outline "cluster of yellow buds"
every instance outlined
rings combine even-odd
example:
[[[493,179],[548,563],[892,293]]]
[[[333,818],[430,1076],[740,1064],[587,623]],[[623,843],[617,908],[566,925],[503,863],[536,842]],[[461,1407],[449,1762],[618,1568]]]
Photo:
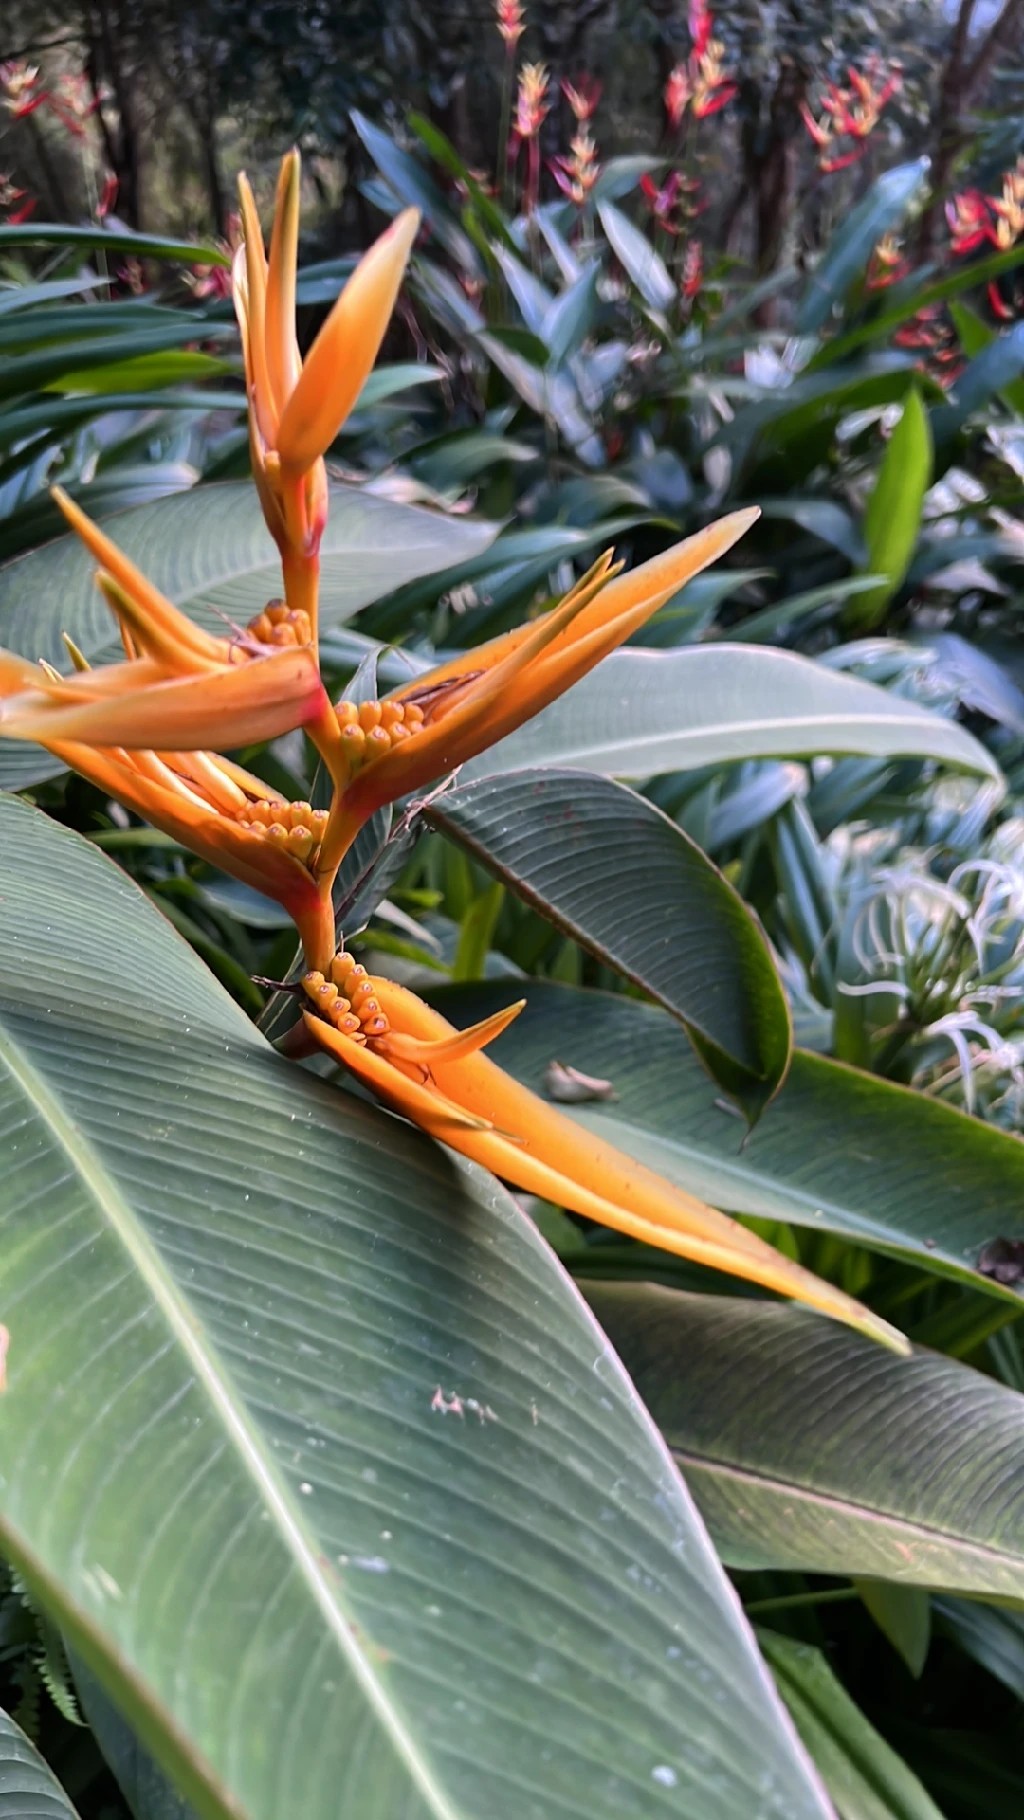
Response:
[[[258,836],[306,865],[313,866],[327,827],[328,811],[314,809],[308,802],[267,799],[258,799],[247,803],[245,808],[235,813],[239,828]]]
[[[307,971],[300,984],[318,1013],[337,1030],[361,1045],[386,1035],[390,1028],[389,1020],[383,1011],[367,970],[344,950],[339,950],[330,963],[327,973],[317,970]]]
[[[412,736],[423,726],[425,717],[424,708],[415,701],[391,700],[366,700],[358,704],[349,700],[342,700],[336,706],[340,746],[353,773],[376,757],[381,757]]]
[[[291,608],[285,600],[275,598],[267,603],[266,607],[248,623],[248,635],[262,645],[279,648],[308,646],[312,643],[313,633],[310,617],[305,608]]]

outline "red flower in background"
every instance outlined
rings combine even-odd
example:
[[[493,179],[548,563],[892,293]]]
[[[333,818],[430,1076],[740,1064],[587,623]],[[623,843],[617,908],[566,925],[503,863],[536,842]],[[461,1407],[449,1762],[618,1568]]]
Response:
[[[691,240],[687,245],[684,253],[681,286],[682,295],[688,301],[694,301],[702,289],[704,277],[703,245],[697,240]]]
[[[510,56],[514,53],[525,28],[525,17],[524,10],[518,0],[498,0],[495,7],[498,30]]]
[[[1003,175],[999,195],[987,194],[975,187],[956,194],[947,201],[945,210],[953,253],[966,256],[986,244],[1001,252],[1010,251],[1024,237],[1024,156]],[[987,285],[988,300],[994,315],[1002,322],[1014,321],[1018,313],[1015,292],[1008,300],[997,279]],[[1008,276],[1005,281],[1013,287],[1014,280]]]
[[[49,100],[49,92],[39,87],[40,69],[23,61],[9,60],[0,65],[0,90],[3,94],[4,104],[14,118],[24,118]]]
[[[571,141],[569,157],[557,157],[550,166],[558,186],[576,205],[581,207],[586,201],[595,184],[600,171],[594,140],[586,130],[581,128]]]
[[[0,174],[0,207],[6,211],[5,224],[9,226],[20,225],[30,218],[37,206],[37,200],[24,190],[15,186],[8,174]]]
[[[659,225],[673,237],[684,231],[689,220],[696,211],[692,199],[697,186],[695,180],[686,178],[677,170],[673,170],[660,186],[647,174],[642,177],[640,187]]]
[[[885,234],[873,249],[865,280],[866,290],[873,291],[883,289],[899,281],[909,273],[908,261],[903,257],[901,244],[893,234]]]
[[[561,90],[576,120],[582,123],[588,122],[594,116],[603,91],[601,82],[589,74],[583,74],[575,84],[565,80],[560,83]]]
[[[871,57],[864,72],[852,66],[848,69],[849,86],[844,87],[834,82],[827,83],[819,99],[817,117],[805,101],[800,104],[801,118],[819,153],[819,168],[825,173],[834,173],[855,163],[863,156],[868,139],[878,124],[885,107],[902,87],[902,74],[898,64],[887,66],[877,57]]]
[[[695,119],[703,119],[722,109],[737,94],[737,85],[724,67],[725,47],[714,35],[714,21],[706,0],[692,0],[688,17],[691,45],[689,57],[675,65],[666,81],[663,98],[669,126],[677,132],[689,106]]]

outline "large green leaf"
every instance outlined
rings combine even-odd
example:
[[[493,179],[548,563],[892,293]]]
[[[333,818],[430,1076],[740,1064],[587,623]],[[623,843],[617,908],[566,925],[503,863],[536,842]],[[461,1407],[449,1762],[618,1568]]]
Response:
[[[645,235],[610,200],[598,201],[597,211],[612,250],[646,302],[653,308],[663,312],[672,307],[677,295],[676,286],[662,259]]]
[[[895,757],[909,755],[933,758],[991,776],[999,774],[988,752],[959,726],[866,682],[830,670],[807,659],[773,649],[727,644],[656,653],[633,649],[616,652],[558,702],[472,763],[475,775],[538,765],[561,765],[634,778],[758,757],[791,757],[821,753]]]
[[[584,773],[539,770],[485,777],[437,797],[426,814],[432,824],[453,838],[599,958],[616,967],[683,1021],[716,1079],[755,1114],[778,1087],[789,1058],[791,1036],[788,1009],[771,955],[749,909],[704,854],[666,815],[622,785]]]
[[[814,1758],[842,1820],[944,1820],[924,1786],[867,1719],[846,1692],[821,1651],[776,1633],[759,1631],[761,1643],[802,1740]]]
[[[958,1362],[923,1350],[900,1359],[836,1324],[794,1308],[722,1296],[697,1296],[655,1286],[594,1282],[586,1294],[671,1446],[722,1555],[735,1566],[768,1566],[950,1588],[978,1594],[1019,1596],[1024,1579],[1024,1397]]]
[[[527,997],[527,1009],[500,1038],[493,1051],[501,1066],[537,1088],[552,1057],[613,1082],[618,1100],[565,1108],[573,1117],[717,1207],[832,1231],[1009,1300],[1024,1309],[1024,1296],[975,1270],[979,1254],[997,1235],[1024,1240],[1024,1143],[936,1101],[817,1056],[796,1050],[785,1084],[754,1133],[747,1137],[728,1107],[716,1105],[716,1092],[679,1028],[661,1009],[621,997],[558,986],[516,982],[516,996]],[[449,988],[435,996],[455,1023],[469,1022],[508,1001],[508,987]]]
[[[37,1750],[10,1716],[0,1710],[0,1820],[77,1820],[75,1809]]]
[[[105,526],[166,596],[212,630],[224,632],[227,621],[242,625],[281,589],[280,563],[250,483],[234,482],[205,486],[115,515]],[[482,553],[495,538],[497,527],[485,522],[446,517],[344,486],[335,486],[323,544],[321,594],[322,623],[328,627],[342,622],[391,589]],[[90,661],[115,652],[112,618],[94,584],[94,563],[78,539],[69,535],[16,559],[0,571],[0,646],[67,668],[61,633],[66,630]],[[0,785],[15,789],[62,769],[36,749],[1,742]]]
[[[548,1820],[706,1820],[710,1792],[721,1820],[825,1820],[828,1805],[784,1724],[752,1642],[669,1457],[606,1341],[531,1224],[488,1176],[456,1162],[418,1133],[276,1056],[143,896],[95,849],[19,801],[0,802],[0,839],[8,856],[0,912],[0,1141],[5,1155],[3,1317],[10,1334],[7,1390],[0,1402],[0,1547],[14,1558],[138,1732],[208,1820],[337,1820],[520,1820],[530,1810]]]
[[[908,390],[900,419],[892,433],[865,511],[866,571],[883,576],[874,588],[862,592],[847,603],[843,614],[844,624],[860,632],[880,624],[890,600],[903,582],[919,536],[925,496],[931,481],[933,456],[930,420],[916,388]]]

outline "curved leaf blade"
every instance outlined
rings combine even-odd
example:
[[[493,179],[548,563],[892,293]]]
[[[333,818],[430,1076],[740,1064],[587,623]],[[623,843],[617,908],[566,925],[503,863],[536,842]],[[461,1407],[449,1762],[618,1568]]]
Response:
[[[657,652],[629,648],[615,652],[562,698],[466,768],[465,776],[554,764],[639,779],[666,772],[764,757],[795,757],[822,754],[931,758],[991,777],[999,776],[994,762],[982,745],[957,725],[868,683],[784,651],[729,643]]]
[[[685,1293],[647,1285],[587,1283],[587,1297],[626,1364],[680,1464],[720,1552],[733,1566],[787,1568],[999,1596],[1019,1596],[1024,1570],[1024,1397],[955,1360],[921,1350],[902,1360],[794,1307]]]
[[[437,797],[425,813],[429,823],[463,846],[520,895],[601,960],[618,969],[681,1020],[716,1080],[755,1116],[779,1086],[789,1060],[791,1034],[788,1008],[771,954],[751,912],[713,864],[676,824],[642,797],[609,779],[570,771],[531,770],[481,778]]]
[[[723,1820],[745,1820],[755,1804],[774,1820],[826,1820],[827,1804],[783,1720],[752,1642],[669,1458],[606,1342],[531,1225],[488,1177],[461,1166],[402,1124],[277,1057],[143,896],[96,850],[11,798],[0,803],[0,836],[16,855],[0,904],[0,1135],[15,1171],[2,1205],[9,1387],[0,1402],[0,1537],[139,1734],[206,1820],[337,1820],[339,1793],[359,1820],[519,1820],[528,1803],[554,1820],[702,1820],[711,1787]]]
[[[655,310],[664,312],[671,308],[676,298],[676,287],[664,262],[648,239],[611,200],[598,201],[597,211],[612,250],[646,302]]]
[[[797,332],[803,335],[814,334],[826,323],[834,308],[866,268],[872,251],[884,234],[900,222],[922,187],[929,168],[929,158],[922,157],[892,168],[881,175],[850,214],[844,226],[831,242],[828,251],[812,274],[797,313]]]
[[[995,1236],[1024,1240],[1024,1142],[938,1102],[798,1048],[780,1093],[754,1132],[747,1137],[722,1105],[682,1032],[662,1010],[623,997],[548,984],[522,983],[516,990],[528,1007],[493,1047],[499,1064],[537,1090],[552,1056],[612,1082],[618,1099],[564,1108],[572,1116],[715,1207],[830,1231],[1024,1307],[1022,1294],[977,1271],[978,1258]],[[431,994],[457,1024],[485,1016],[509,995],[489,984]]]
[[[0,1820],[77,1820],[76,1811],[42,1757],[21,1729],[9,1715],[0,1710]]]
[[[881,624],[887,605],[902,584],[918,541],[925,497],[932,478],[933,452],[930,421],[916,386],[907,392],[901,416],[888,443],[865,513],[866,571],[884,577],[875,587],[862,591],[845,605],[844,623],[859,632]]]

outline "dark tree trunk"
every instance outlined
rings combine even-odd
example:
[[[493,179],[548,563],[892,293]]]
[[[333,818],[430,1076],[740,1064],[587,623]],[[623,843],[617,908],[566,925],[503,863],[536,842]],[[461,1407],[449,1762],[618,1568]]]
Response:
[[[1000,55],[1015,43],[1024,24],[1024,0],[1006,0],[973,54],[969,55],[971,31],[977,0],[961,0],[941,80],[931,130],[932,158],[930,198],[921,218],[918,236],[918,254],[924,261],[933,257],[937,246],[944,208],[958,157],[966,144],[965,115],[980,94]]]

